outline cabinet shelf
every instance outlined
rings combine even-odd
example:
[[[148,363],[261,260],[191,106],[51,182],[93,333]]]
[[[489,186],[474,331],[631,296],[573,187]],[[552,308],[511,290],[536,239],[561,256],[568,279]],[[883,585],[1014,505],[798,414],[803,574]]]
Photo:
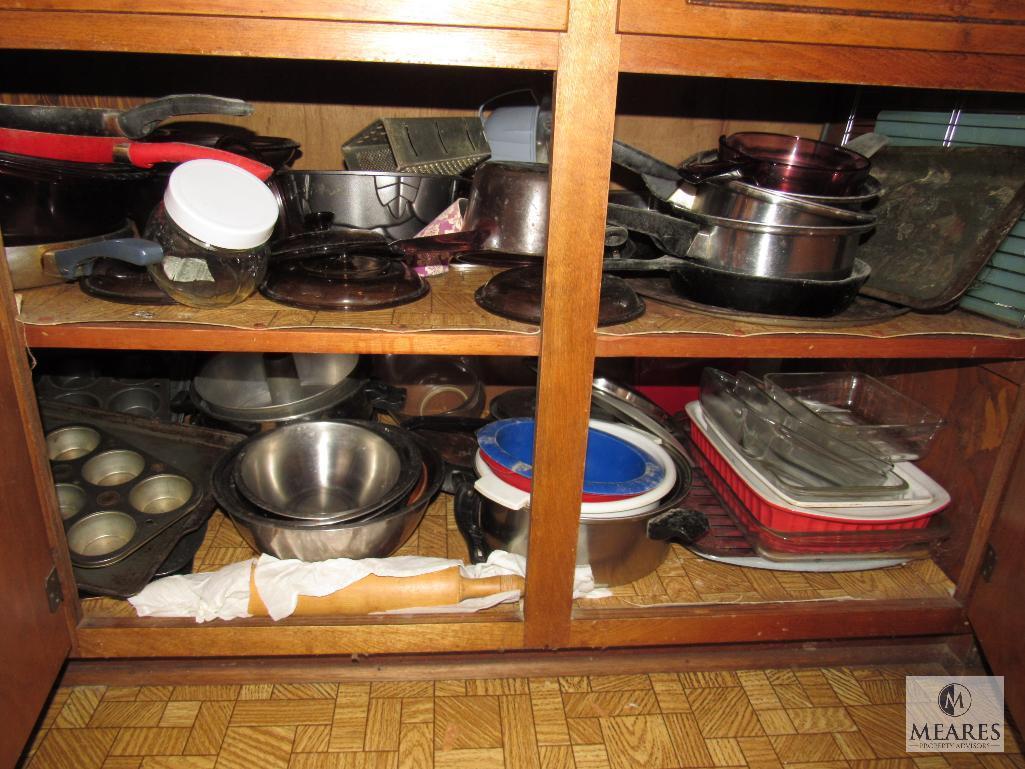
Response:
[[[785,357],[838,358],[1019,358],[1025,356],[1025,329],[1016,329],[961,310],[935,315],[911,313],[868,325],[832,326],[827,320],[817,324],[813,321],[795,326],[763,325],[664,305],[647,299],[647,311],[644,316],[627,324],[598,330],[596,353],[600,356],[726,357],[747,358]]]
[[[872,615],[872,621],[894,629],[901,623],[913,628],[922,623],[934,633],[957,633],[963,628],[962,608],[951,596],[954,586],[932,560],[921,560],[878,572],[836,574],[777,573],[704,561],[681,546],[673,546],[668,558],[654,574],[612,589],[613,597],[575,602],[571,630],[575,646],[591,646],[601,637],[604,645],[650,645],[679,642],[680,634],[698,643],[749,639],[753,622],[766,639],[805,638],[823,634],[839,638],[850,633],[852,616]],[[309,652],[416,653],[436,643],[455,650],[523,647],[521,614],[516,604],[503,604],[475,614],[365,616],[330,619],[304,618],[278,622],[257,618],[197,625],[190,619],[139,618],[128,602],[107,598],[85,600],[79,633],[80,656],[148,656],[276,654],[300,641]],[[432,505],[420,527],[397,554],[468,559],[466,548],[454,522],[451,497],[443,496]],[[256,556],[224,515],[216,512],[194,562],[197,573]],[[787,628],[788,616],[803,615],[808,620]],[[637,635],[637,628],[645,628],[644,638]]]
[[[495,272],[488,268],[455,270],[430,278],[431,293],[416,302],[389,309],[351,313],[295,309],[278,304],[257,295],[237,305],[217,310],[198,310],[178,305],[163,307],[119,304],[89,297],[72,284],[45,287],[22,292],[19,317],[28,345],[38,347],[236,351],[272,351],[448,354],[537,355],[539,346],[538,327],[503,319],[480,309],[473,300],[473,292]]]

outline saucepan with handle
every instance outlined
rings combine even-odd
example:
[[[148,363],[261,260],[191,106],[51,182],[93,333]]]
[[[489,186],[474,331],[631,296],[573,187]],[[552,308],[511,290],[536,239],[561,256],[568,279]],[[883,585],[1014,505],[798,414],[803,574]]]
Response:
[[[731,180],[705,183],[687,188],[674,168],[626,144],[614,143],[613,161],[638,173],[654,196],[670,206],[669,212],[609,206],[609,222],[651,236],[669,255],[693,259],[712,267],[742,274],[773,278],[803,278],[821,280],[842,280],[850,276],[860,238],[874,227],[874,215],[795,199]]]

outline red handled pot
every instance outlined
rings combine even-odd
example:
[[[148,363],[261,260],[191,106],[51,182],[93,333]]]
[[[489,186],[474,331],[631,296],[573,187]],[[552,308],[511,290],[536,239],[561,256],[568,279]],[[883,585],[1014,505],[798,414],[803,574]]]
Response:
[[[124,164],[142,168],[150,168],[159,163],[177,163],[197,159],[216,159],[241,167],[266,182],[273,172],[272,168],[260,162],[218,149],[175,142],[138,142],[122,138],[57,134],[0,127],[0,152],[31,157],[82,163]]]

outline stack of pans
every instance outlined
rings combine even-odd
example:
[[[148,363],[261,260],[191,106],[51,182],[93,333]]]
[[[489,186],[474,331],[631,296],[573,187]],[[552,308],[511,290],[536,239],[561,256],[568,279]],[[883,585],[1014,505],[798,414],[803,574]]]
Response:
[[[756,160],[736,163],[725,160],[721,147],[718,156],[703,152],[677,169],[617,141],[612,155],[615,162],[640,174],[663,211],[637,212],[610,205],[609,221],[652,236],[673,259],[658,260],[662,269],[668,265],[673,289],[694,302],[750,312],[806,316],[829,316],[847,309],[870,274],[869,266],[855,258],[861,239],[875,228],[875,215],[863,209],[879,198],[880,184],[867,174],[871,161],[853,150],[802,138],[772,134],[744,133],[722,138],[721,143],[743,145]],[[756,173],[764,165],[772,172]]]
[[[317,561],[340,557],[351,558],[386,557],[396,550],[415,530],[443,481],[443,464],[437,453],[402,428],[361,420],[306,422],[286,425],[248,439],[218,462],[213,474],[214,495],[246,541],[255,549],[281,558]]]
[[[281,424],[308,420],[326,416],[366,419],[372,415],[373,409],[365,378],[358,376],[359,356],[352,354],[327,354],[219,353],[206,360],[192,381],[190,392],[192,404],[205,418],[245,433],[252,432],[269,423]]]

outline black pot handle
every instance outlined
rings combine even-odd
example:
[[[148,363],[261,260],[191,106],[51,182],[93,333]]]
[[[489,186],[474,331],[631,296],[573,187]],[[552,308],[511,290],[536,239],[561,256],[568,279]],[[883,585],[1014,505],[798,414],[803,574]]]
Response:
[[[365,394],[374,409],[384,411],[399,411],[405,403],[407,394],[405,388],[391,385],[381,381],[368,381],[365,387]]]
[[[612,159],[615,164],[641,175],[670,180],[674,182],[679,179],[679,172],[675,167],[648,154],[639,149],[618,140],[613,140]]]
[[[696,224],[681,218],[651,210],[634,208],[617,204],[607,204],[607,224],[626,228],[631,231],[648,235],[668,254],[681,257],[686,256],[688,249],[701,228]]]
[[[464,472],[457,472],[453,474],[454,496],[454,516],[459,530],[467,544],[471,563],[485,563],[492,550],[486,544],[480,523],[483,503],[481,497],[473,488],[474,480],[473,476]]]
[[[650,518],[647,524],[647,536],[654,540],[671,540],[684,545],[695,542],[708,533],[710,527],[707,517],[701,512],[686,508],[674,508]]]
[[[169,404],[171,413],[191,416],[199,414],[200,412],[188,391],[180,391],[173,396]]]

